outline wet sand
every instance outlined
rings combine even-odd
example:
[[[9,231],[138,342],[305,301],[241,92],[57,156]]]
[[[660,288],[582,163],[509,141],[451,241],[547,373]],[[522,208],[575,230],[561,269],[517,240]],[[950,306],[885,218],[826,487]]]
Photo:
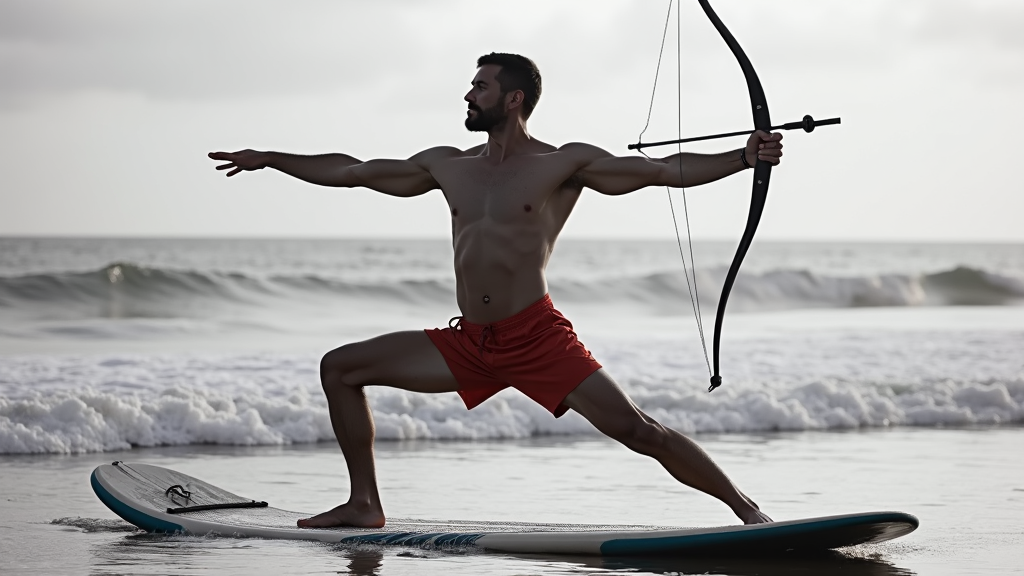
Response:
[[[342,546],[249,539],[147,535],[134,531],[96,500],[87,482],[94,466],[119,459],[171,467],[284,509],[318,512],[338,504],[348,493],[342,458],[332,444],[285,447],[189,446],[74,456],[0,456],[0,473],[4,486],[0,518],[0,550],[5,572],[21,574],[91,573],[96,574],[176,574],[333,573],[366,575],[651,573],[784,574],[1008,574],[1024,572],[1024,463],[1018,455],[1024,428],[987,429],[904,428],[889,430],[698,436],[698,440],[748,494],[777,520],[874,510],[896,509],[918,515],[922,527],[896,542],[810,557],[759,559],[617,559],[521,556],[477,552]],[[387,513],[393,517],[503,521],[644,524],[675,526],[723,525],[735,522],[726,508],[709,497],[674,483],[657,465],[604,439],[550,437],[519,441],[378,443],[379,477]]]

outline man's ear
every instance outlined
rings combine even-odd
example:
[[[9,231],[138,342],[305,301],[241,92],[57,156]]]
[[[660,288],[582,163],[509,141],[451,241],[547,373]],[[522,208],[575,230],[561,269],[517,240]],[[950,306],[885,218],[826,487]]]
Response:
[[[525,93],[521,90],[516,90],[511,92],[508,96],[506,106],[507,110],[511,110],[515,108],[519,107],[523,104],[525,97]]]

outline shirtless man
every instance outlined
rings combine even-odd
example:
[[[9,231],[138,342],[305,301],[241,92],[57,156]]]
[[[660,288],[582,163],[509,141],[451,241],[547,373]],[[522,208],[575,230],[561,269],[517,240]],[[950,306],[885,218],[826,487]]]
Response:
[[[466,128],[489,136],[484,144],[465,150],[443,146],[425,150],[406,160],[360,160],[344,154],[305,156],[248,150],[210,153],[209,158],[228,162],[217,167],[228,175],[270,167],[313,184],[338,187],[363,187],[394,196],[413,197],[439,188],[449,204],[452,224],[457,302],[462,314],[444,329],[398,332],[339,347],[322,357],[320,373],[335,434],[347,463],[351,487],[348,501],[320,515],[297,521],[303,527],[353,526],[382,527],[386,522],[378,492],[373,449],[374,423],[363,388],[369,385],[388,386],[421,393],[458,392],[470,409],[505,387],[513,386],[558,416],[572,408],[602,432],[636,452],[655,458],[676,480],[720,499],[745,523],[771,522],[693,441],[655,421],[639,409],[577,339],[570,323],[551,306],[544,272],[556,240],[584,187],[609,195],[622,195],[650,186],[693,187],[731,175],[760,159],[777,165],[782,157],[781,135],[755,131],[743,149],[712,155],[682,153],[654,160],[638,157],[616,157],[592,145],[572,143],[556,147],[531,137],[526,123],[540,97],[542,80],[533,62],[523,56],[491,53],[478,59],[478,70],[464,99],[468,104]]]

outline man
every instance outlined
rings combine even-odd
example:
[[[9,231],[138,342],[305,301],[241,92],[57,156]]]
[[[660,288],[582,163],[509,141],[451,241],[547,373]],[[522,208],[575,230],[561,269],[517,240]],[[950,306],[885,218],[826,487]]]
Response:
[[[603,433],[635,451],[656,458],[675,479],[721,500],[745,523],[770,522],[693,441],[649,418],[634,404],[578,340],[569,322],[554,309],[547,295],[545,269],[557,237],[585,186],[607,195],[625,194],[649,186],[694,187],[735,173],[759,159],[778,165],[782,154],[781,135],[755,132],[743,149],[715,155],[679,154],[658,160],[635,157],[616,157],[591,145],[572,143],[557,148],[530,136],[526,124],[541,94],[541,77],[533,61],[519,55],[494,53],[481,57],[468,94],[467,129],[487,133],[487,142],[465,151],[450,147],[431,148],[404,160],[359,160],[343,154],[304,156],[248,150],[210,153],[210,158],[228,162],[217,167],[228,175],[270,167],[314,184],[341,187],[364,187],[394,196],[413,197],[440,188],[449,204],[452,221],[457,303],[463,315],[443,329],[400,332],[337,348],[324,356],[319,370],[334,429],[352,480],[348,502],[297,524],[304,527],[352,526],[379,527],[386,523],[377,488],[373,451],[374,423],[363,389],[367,385],[388,386],[421,393],[458,392],[469,409],[506,387],[516,388],[558,416],[572,408]]]

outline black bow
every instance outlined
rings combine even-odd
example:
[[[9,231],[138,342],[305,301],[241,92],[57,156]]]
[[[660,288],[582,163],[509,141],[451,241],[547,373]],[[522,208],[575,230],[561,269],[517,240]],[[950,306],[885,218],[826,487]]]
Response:
[[[839,117],[816,121],[809,114],[800,121],[772,127],[766,98],[760,81],[748,58],[734,37],[712,8],[707,0],[697,0],[736,58],[744,74],[749,94],[755,129],[713,135],[659,142],[647,143],[638,142],[627,147],[638,150],[642,148],[747,134],[759,130],[767,132],[779,129],[785,130],[800,129],[810,133],[816,126],[840,124]],[[728,298],[743,260],[751,244],[763,211],[769,186],[772,165],[758,158],[754,167],[751,201],[745,229],[725,279],[717,310],[713,341],[713,370],[710,380],[709,393],[722,384],[719,359],[721,330]],[[666,30],[669,23],[666,18]]]

